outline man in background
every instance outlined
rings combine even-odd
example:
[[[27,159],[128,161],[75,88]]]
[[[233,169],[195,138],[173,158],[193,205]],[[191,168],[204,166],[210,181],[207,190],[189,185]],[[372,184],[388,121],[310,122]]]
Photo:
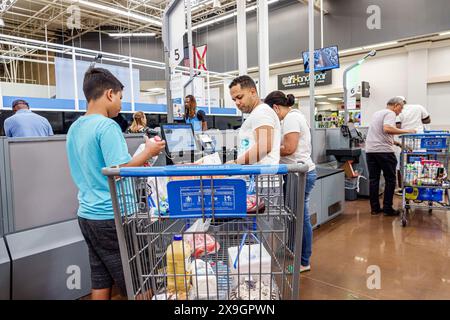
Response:
[[[408,130],[414,129],[418,133],[423,133],[425,129],[425,124],[430,124],[431,120],[430,116],[426,108],[421,105],[415,104],[407,104],[406,99],[400,96],[399,98],[403,99],[404,103],[403,111],[399,115],[396,120],[397,127],[401,129]]]
[[[416,130],[417,133],[423,133],[425,130],[425,124],[430,124],[431,120],[430,116],[428,112],[424,106],[416,104],[407,104],[406,98],[402,96],[398,96],[403,100],[404,104],[403,111],[397,116],[396,123],[397,128],[405,130]],[[402,196],[402,176],[400,171],[400,167],[398,164],[397,168],[397,180],[398,188],[396,191],[396,195]],[[401,145],[400,140],[395,143],[398,147],[396,151],[397,160],[399,165],[400,161]]]
[[[14,115],[6,119],[4,123],[4,127],[5,135],[12,138],[19,137],[44,137],[53,135],[53,131],[51,126],[47,119],[37,114],[33,113],[30,109],[29,104],[24,100],[19,99],[12,102],[12,110]]]
[[[369,180],[370,184],[369,191],[371,210],[372,216],[382,212],[388,216],[394,216],[399,214],[399,211],[393,208],[393,199],[396,182],[396,172],[397,160],[395,154],[394,135],[411,133],[415,133],[415,130],[404,130],[396,128],[396,118],[402,111],[404,104],[404,99],[398,97],[394,97],[387,102],[387,108],[376,112],[372,117],[366,140],[366,151],[369,174]],[[383,205],[382,210],[379,201],[379,185],[381,172],[382,170],[386,182],[385,187]]]

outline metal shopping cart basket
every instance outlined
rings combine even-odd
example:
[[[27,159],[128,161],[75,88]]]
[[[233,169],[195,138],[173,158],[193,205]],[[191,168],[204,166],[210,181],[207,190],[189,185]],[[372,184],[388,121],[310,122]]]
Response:
[[[431,214],[434,209],[446,210],[450,210],[450,198],[449,193],[450,187],[450,183],[448,175],[450,154],[449,150],[450,142],[450,134],[445,131],[431,131],[421,134],[409,134],[401,136],[402,142],[402,148],[400,168],[401,168],[403,187],[403,210],[401,218],[402,225],[406,226],[408,216],[413,208],[419,208],[427,210]]]
[[[289,165],[266,165],[176,166],[141,168],[104,168],[103,173],[108,176],[127,291],[128,299],[180,300],[215,299],[263,300],[268,299],[299,299],[299,276],[302,239],[306,164]],[[297,184],[296,206],[284,205],[283,186],[283,176],[287,176],[289,183]],[[288,233],[295,225],[295,238]]]

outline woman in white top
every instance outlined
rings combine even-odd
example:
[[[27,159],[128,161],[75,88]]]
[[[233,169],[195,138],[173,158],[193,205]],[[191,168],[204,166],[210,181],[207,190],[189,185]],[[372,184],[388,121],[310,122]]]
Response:
[[[310,271],[310,259],[312,252],[312,229],[309,212],[309,199],[317,177],[314,163],[311,158],[311,152],[312,150],[310,129],[306,120],[302,113],[297,109],[291,109],[295,102],[295,97],[290,94],[286,96],[282,91],[273,91],[263,101],[272,108],[282,122],[281,127],[282,134],[280,152],[280,163],[288,164],[302,162],[309,166],[309,170],[307,174],[306,181],[304,208],[304,217],[301,264],[300,272],[306,271]],[[292,238],[290,241],[291,245],[295,242]]]

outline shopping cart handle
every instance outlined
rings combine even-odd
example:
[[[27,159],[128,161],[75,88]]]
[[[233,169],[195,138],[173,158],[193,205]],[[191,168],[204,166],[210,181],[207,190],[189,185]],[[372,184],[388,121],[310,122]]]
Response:
[[[114,168],[103,168],[102,173],[107,176],[138,177],[151,177],[174,176],[203,176],[226,175],[262,175],[285,174],[292,172],[306,173],[308,170],[308,166],[304,164],[282,164],[278,165],[193,165],[153,167],[136,167]]]

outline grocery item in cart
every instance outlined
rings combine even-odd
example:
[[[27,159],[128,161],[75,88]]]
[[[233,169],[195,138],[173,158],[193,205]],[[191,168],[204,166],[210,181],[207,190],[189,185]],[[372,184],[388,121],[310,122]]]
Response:
[[[219,261],[215,262],[210,260],[210,264],[214,270],[216,274],[217,280],[217,284],[218,300],[224,300],[228,299],[230,293],[233,288],[233,281],[231,275],[230,277],[230,272],[227,265],[223,261]]]
[[[271,285],[270,282],[258,281],[251,279],[247,279],[230,293],[230,300],[279,300],[279,290],[274,281],[273,280]]]
[[[196,259],[191,263],[190,270],[192,277],[192,287],[190,291],[190,299],[217,299],[217,281],[216,276],[210,264],[200,259]]]
[[[265,209],[265,205],[264,200],[261,196],[257,198],[256,195],[247,195],[247,213],[264,213]]]
[[[192,254],[194,258],[200,257],[206,254],[206,255],[213,254],[220,250],[220,244],[216,241],[214,237],[206,233],[197,233],[193,234],[187,234],[184,236],[185,242],[189,244],[192,251],[193,250]]]
[[[206,233],[210,225],[211,219],[206,219],[204,220],[200,218],[195,221],[193,225],[186,230],[184,237],[184,241],[190,245],[192,255],[197,258],[206,254],[212,254],[218,252],[220,249],[220,244],[216,241],[214,237]]]
[[[258,243],[256,244],[244,245],[228,248],[228,259],[229,267],[233,280],[233,286],[235,287],[241,283],[250,276],[256,281],[260,280],[267,283],[270,279],[271,269],[271,256],[262,244]]]
[[[186,294],[187,290],[189,290],[190,283],[190,279],[189,270],[191,261],[190,256],[191,249],[188,243],[184,242],[182,235],[175,235],[172,243],[168,247],[166,251],[166,260],[167,266],[166,270],[167,278],[167,289],[170,291],[175,291],[179,294],[182,293]]]

